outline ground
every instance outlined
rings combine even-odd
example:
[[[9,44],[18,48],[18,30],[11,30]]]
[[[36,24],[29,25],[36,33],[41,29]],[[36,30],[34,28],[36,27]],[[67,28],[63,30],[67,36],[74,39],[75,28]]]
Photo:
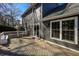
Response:
[[[48,43],[46,40],[37,40],[39,39],[35,40],[29,37],[24,37],[22,38],[17,38],[11,39],[11,42],[9,46],[4,46],[0,45],[0,55],[5,56],[79,56],[79,53],[73,51],[60,47],[59,46]]]

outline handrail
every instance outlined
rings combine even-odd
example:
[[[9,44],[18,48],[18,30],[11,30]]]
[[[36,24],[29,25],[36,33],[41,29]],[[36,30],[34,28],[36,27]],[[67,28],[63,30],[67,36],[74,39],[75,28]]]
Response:
[[[9,37],[10,38],[21,37],[26,36],[28,34],[24,31],[8,31],[3,33],[7,34]]]

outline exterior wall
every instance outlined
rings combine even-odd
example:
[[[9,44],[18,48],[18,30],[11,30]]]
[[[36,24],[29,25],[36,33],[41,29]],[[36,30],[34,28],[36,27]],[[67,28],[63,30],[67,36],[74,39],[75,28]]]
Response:
[[[47,16],[47,17],[43,18],[43,20],[48,19],[48,21],[47,20],[44,23],[47,21],[48,23],[50,23],[50,21],[54,21],[54,19],[49,20],[48,18],[50,17],[51,18],[53,16],[54,18],[55,16],[64,15],[64,14],[76,13],[79,12],[79,4],[75,4],[74,2],[73,4],[68,4],[67,7],[64,9],[65,11],[63,12],[63,10],[51,14],[52,14]],[[50,35],[50,27],[48,29],[49,29],[49,35]],[[57,13],[60,13],[60,14],[57,14]],[[47,27],[46,25],[43,25]],[[63,13],[61,14],[62,11]],[[47,37],[48,37],[48,34]],[[50,36],[49,37],[50,38]],[[65,9],[66,9],[66,10]],[[62,18],[62,17],[61,18]],[[58,19],[59,20],[59,19]],[[47,23],[46,24],[47,24]],[[49,24],[50,25],[50,24]],[[48,31],[48,30],[47,30]]]
[[[39,21],[41,16],[41,7],[39,7],[34,11],[36,12],[34,12],[36,17],[38,17],[35,19]]]
[[[43,35],[45,39],[50,39],[50,21],[45,21],[47,22],[43,22],[42,26],[44,27],[42,27],[43,29],[42,32],[43,30]]]
[[[23,18],[23,22],[25,22],[25,26],[26,25],[28,32],[29,30],[29,35],[33,35],[33,25],[37,25],[35,24],[39,25],[37,24],[39,23],[41,14],[40,11],[41,8],[39,6],[38,8],[34,10],[35,11],[28,14],[28,15]],[[24,25],[24,24],[23,24],[23,25]]]
[[[52,42],[74,49],[79,50],[78,48],[79,48],[79,43],[78,44],[72,44],[68,42],[65,42],[65,41],[55,40],[55,39],[52,39],[50,38],[50,24],[49,24],[51,21],[54,21],[54,20],[62,20],[60,18],[65,19],[70,17],[71,18],[76,16],[71,15],[64,18],[61,17],[60,18],[56,18],[56,16],[65,15],[65,14],[74,14],[74,13],[78,13],[79,12],[79,4],[76,4],[74,3],[74,4],[67,4],[66,8],[64,9],[64,13],[63,10],[53,13],[51,15],[49,15],[46,17],[43,18],[44,22],[43,22],[44,25],[48,30],[45,30],[43,33],[44,33],[44,35],[46,39]],[[76,15],[78,17],[79,15]],[[51,19],[49,20],[50,17]],[[52,16],[54,17],[52,18]],[[48,25],[47,25],[48,24]],[[44,27],[43,27],[44,28]],[[75,27],[76,28],[76,27]],[[79,41],[78,42],[79,42]]]
[[[32,13],[30,13],[30,14],[25,17],[24,17],[23,21],[25,26],[28,32],[29,30],[30,34],[29,32],[28,35],[32,35],[33,34],[33,30],[32,27],[33,29],[33,24]]]
[[[78,41],[78,44],[71,43],[70,41],[64,41],[64,40],[60,40],[60,39],[53,39],[50,37],[51,32],[50,32],[50,27],[52,26],[49,24],[51,21],[47,21],[47,22],[42,23],[44,24],[44,27],[43,28],[44,37],[46,40],[56,43],[57,44],[59,44],[69,48],[76,49],[76,50],[79,50],[79,39],[76,40]],[[61,20],[61,19],[57,19],[57,20]],[[69,18],[72,18],[72,17],[69,17]],[[73,16],[74,18],[75,16]],[[66,19],[66,18],[63,18]],[[79,36],[78,37],[79,38]],[[77,17],[78,17],[78,16]],[[79,20],[79,19],[78,19]],[[75,28],[76,28],[76,27]],[[46,28],[46,29],[45,28]],[[79,30],[78,31],[79,31]],[[79,34],[78,34],[79,35]]]

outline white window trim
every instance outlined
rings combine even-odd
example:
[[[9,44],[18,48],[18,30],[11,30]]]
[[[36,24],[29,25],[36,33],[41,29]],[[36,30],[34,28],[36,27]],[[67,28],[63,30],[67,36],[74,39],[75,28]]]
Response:
[[[73,17],[62,19],[51,21],[50,22],[50,39],[59,40],[60,41],[67,42],[73,44],[78,44],[78,16],[74,17]],[[61,35],[62,31],[62,21],[71,20],[73,20],[73,18],[75,23],[74,26],[75,26],[74,29],[74,42],[69,41],[67,40],[63,40],[62,37],[62,33]],[[58,38],[52,37],[52,30],[51,32],[52,28],[52,22],[60,22],[60,28],[61,26],[60,31],[60,38]]]
[[[60,20],[54,20],[56,21],[51,21],[50,24],[50,37],[51,39],[60,40],[60,36],[59,38],[52,37],[52,22],[59,22],[60,24]]]
[[[78,17],[75,17],[75,44],[78,44]]]

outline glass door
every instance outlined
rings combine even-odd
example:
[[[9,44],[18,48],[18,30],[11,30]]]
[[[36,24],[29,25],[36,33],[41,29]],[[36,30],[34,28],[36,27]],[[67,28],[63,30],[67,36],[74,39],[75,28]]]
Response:
[[[39,25],[35,25],[34,30],[34,34],[35,36],[39,37]]]

